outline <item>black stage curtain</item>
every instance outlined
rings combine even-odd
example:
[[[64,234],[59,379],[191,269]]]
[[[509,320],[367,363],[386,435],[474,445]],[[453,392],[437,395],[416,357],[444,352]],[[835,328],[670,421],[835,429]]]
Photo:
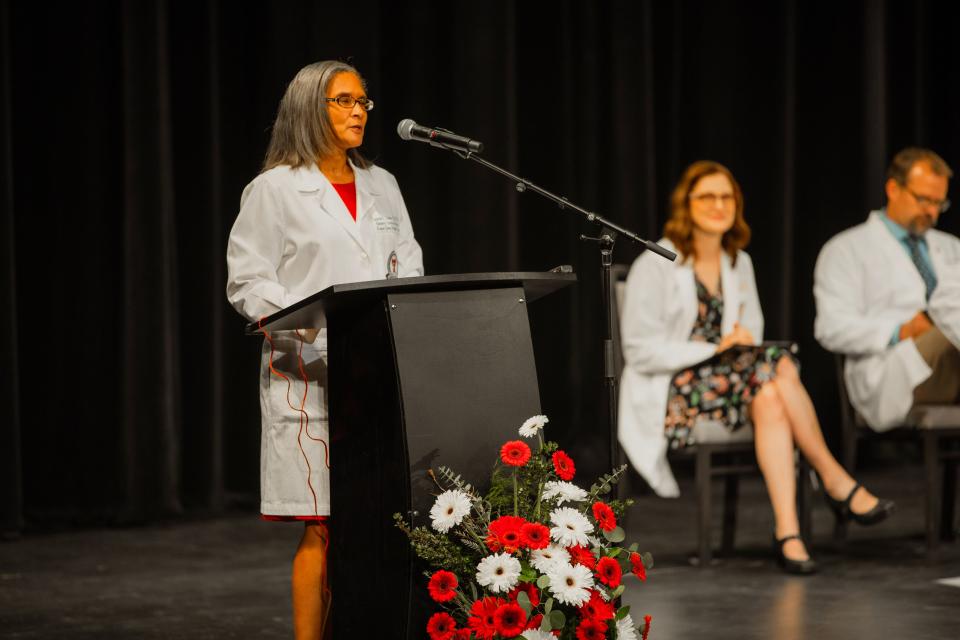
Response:
[[[485,157],[655,239],[665,220],[669,190],[686,163],[706,157],[728,164],[743,183],[768,337],[799,340],[805,378],[829,435],[839,421],[831,359],[813,341],[813,263],[823,241],[883,203],[883,170],[893,151],[910,144],[930,145],[960,168],[960,119],[952,5],[918,2],[557,2],[553,3],[369,2],[359,6],[313,3],[114,1],[91,3],[0,3],[0,200],[3,204],[0,232],[0,525],[7,531],[35,522],[143,522],[256,497],[259,444],[256,339],[242,336],[242,320],[224,302],[224,247],[242,188],[258,171],[277,104],[288,80],[306,63],[327,58],[348,59],[366,74],[376,106],[363,150],[400,179],[430,273],[545,269],[571,263],[580,275],[580,286],[532,306],[543,405],[557,437],[577,456],[584,475],[600,472],[606,463],[605,403],[601,381],[599,261],[596,248],[577,239],[590,226],[475,165],[420,144],[403,144],[393,132],[401,117],[445,127],[486,142]],[[621,242],[616,260],[629,263],[638,250]],[[952,210],[941,221],[950,232],[960,227]]]

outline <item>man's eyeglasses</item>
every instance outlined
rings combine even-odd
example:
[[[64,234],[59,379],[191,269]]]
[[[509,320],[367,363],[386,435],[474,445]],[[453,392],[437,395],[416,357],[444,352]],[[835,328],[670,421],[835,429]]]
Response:
[[[947,211],[951,205],[951,201],[948,199],[940,200],[917,194],[904,184],[904,190],[910,194],[922,208],[935,207],[941,214]]]
[[[368,112],[374,109],[374,101],[365,97],[358,98],[348,95],[341,95],[333,98],[325,97],[324,100],[328,102],[336,102],[340,107],[353,110],[352,109],[358,102],[364,110]]]

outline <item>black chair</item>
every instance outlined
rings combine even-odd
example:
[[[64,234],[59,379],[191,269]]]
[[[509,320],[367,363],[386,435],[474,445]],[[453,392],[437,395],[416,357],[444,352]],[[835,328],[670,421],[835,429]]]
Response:
[[[852,476],[856,467],[858,442],[862,439],[899,438],[920,439],[922,447],[924,471],[925,517],[925,540],[928,553],[934,555],[941,541],[955,540],[955,508],[957,489],[957,467],[960,460],[960,405],[917,404],[908,413],[903,425],[882,433],[872,431],[850,402],[844,380],[844,355],[835,354],[838,388],[840,399],[844,467]],[[834,531],[835,539],[846,538],[847,524],[838,522]]]
[[[756,463],[752,427],[731,433],[718,430],[705,430],[696,434],[696,445],[668,453],[668,460],[694,460],[698,507],[698,548],[699,566],[704,567],[710,564],[713,554],[712,540],[713,486],[714,477],[724,480],[720,553],[727,556],[733,552],[736,528],[740,476],[760,473]],[[812,529],[811,522],[809,469],[804,458],[798,457],[797,507],[802,537],[810,542]],[[611,267],[615,282],[614,291],[615,349],[618,373],[623,367],[619,325],[626,279],[629,269],[628,265],[616,264]],[[628,464],[622,451],[618,447],[620,464]]]

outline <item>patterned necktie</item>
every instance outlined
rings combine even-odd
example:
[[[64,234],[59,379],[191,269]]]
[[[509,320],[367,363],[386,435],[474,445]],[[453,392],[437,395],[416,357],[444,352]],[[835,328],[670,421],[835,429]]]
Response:
[[[909,249],[911,258],[919,273],[924,281],[926,288],[926,298],[929,299],[937,284],[937,278],[931,267],[923,257],[920,249],[920,245],[923,241],[923,237],[911,234],[904,239]]]

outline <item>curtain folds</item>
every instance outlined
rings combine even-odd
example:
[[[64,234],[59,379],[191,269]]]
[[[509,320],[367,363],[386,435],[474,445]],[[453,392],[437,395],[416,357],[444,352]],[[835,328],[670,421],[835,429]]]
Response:
[[[422,144],[400,142],[395,123],[407,117],[484,141],[486,158],[652,239],[660,236],[673,183],[688,162],[707,157],[727,164],[742,183],[768,337],[799,341],[804,375],[829,438],[838,420],[832,361],[813,341],[812,270],[822,243],[883,203],[882,174],[891,154],[907,144],[929,145],[960,167],[960,83],[953,79],[959,53],[952,43],[953,5],[929,3],[853,2],[557,2],[548,8],[523,2],[455,3],[374,1],[348,20],[323,3],[113,1],[51,9],[38,3],[0,3],[0,530],[48,522],[102,523],[151,521],[191,511],[256,504],[259,448],[258,340],[242,335],[243,320],[224,302],[225,243],[243,187],[258,172],[278,100],[295,72],[310,61],[345,58],[364,72],[377,107],[371,115],[363,151],[399,179],[430,273],[547,269],[571,263],[580,277],[578,286],[530,306],[543,406],[556,436],[575,455],[585,476],[603,472],[608,448],[602,370],[599,258],[596,248],[578,239],[591,225],[474,164]],[[639,250],[620,241],[615,260],[629,263]],[[960,226],[951,210],[940,225],[955,234]]]

